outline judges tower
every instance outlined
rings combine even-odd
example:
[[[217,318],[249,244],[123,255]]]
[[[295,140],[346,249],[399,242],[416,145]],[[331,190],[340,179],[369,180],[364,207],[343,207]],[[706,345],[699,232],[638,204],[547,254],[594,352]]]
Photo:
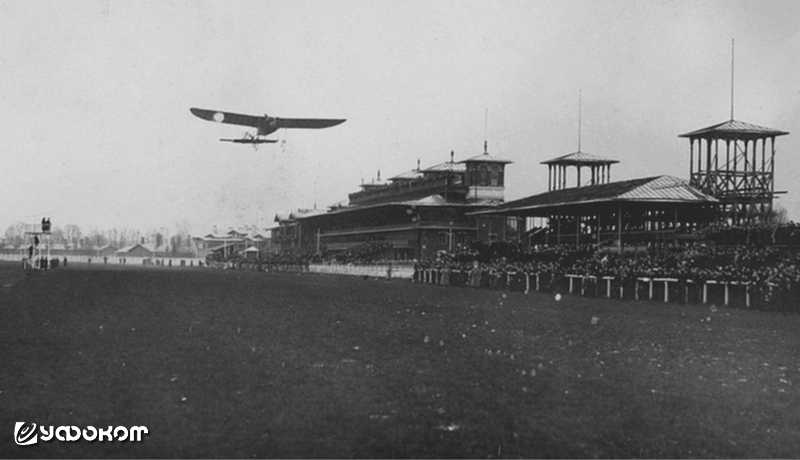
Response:
[[[783,192],[775,191],[774,175],[775,167],[775,138],[790,133],[741,121],[734,119],[733,40],[731,46],[731,79],[730,120],[680,135],[690,140],[690,156],[689,177],[691,185],[720,200],[720,218],[731,225],[765,222],[771,213],[775,195]]]

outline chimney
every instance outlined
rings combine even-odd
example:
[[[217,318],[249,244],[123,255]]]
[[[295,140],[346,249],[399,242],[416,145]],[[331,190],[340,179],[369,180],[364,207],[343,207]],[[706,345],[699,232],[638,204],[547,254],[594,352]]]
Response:
[[[450,155],[450,163],[454,163],[454,150],[451,150]]]
[[[378,168],[377,173],[377,181],[380,182],[381,180],[380,168],[379,170]]]
[[[420,160],[418,157],[417,162],[417,166],[416,170],[419,171],[420,171],[421,168],[420,164]]]
[[[484,155],[488,155],[488,142],[486,139],[484,142]]]

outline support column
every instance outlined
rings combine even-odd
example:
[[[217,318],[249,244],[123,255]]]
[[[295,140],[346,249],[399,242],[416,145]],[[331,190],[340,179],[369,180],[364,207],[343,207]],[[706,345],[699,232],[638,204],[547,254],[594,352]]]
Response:
[[[552,190],[557,190],[558,178],[558,168],[557,166],[553,166],[553,185]]]
[[[749,188],[751,185],[751,174],[752,166],[750,165],[749,150],[749,141],[745,139],[744,142],[744,155],[745,163],[742,187],[745,188]],[[750,221],[750,208],[748,204],[744,203],[741,205],[743,213],[743,217],[748,224]]]
[[[733,160],[733,164],[735,175],[734,190],[738,188],[738,140],[733,138],[733,155],[734,159]],[[727,142],[731,142],[729,139]]]
[[[719,170],[718,160],[719,154],[719,140],[715,138],[714,143],[714,169],[713,186],[712,190],[717,191],[719,186],[718,182]]]
[[[548,191],[552,191],[552,165],[549,165],[548,163]]]
[[[557,181],[556,190],[560,190],[562,187],[562,181],[563,175],[562,164],[561,166],[560,164],[556,166],[557,170]]]
[[[711,146],[712,144],[711,139],[706,139],[706,168],[705,185],[704,189],[708,190],[709,184],[709,177],[711,169]]]
[[[618,251],[621,255],[623,246],[622,237],[622,205],[618,205],[617,229],[618,243]]]
[[[556,243],[559,244],[561,243],[560,236],[561,220],[561,216],[559,215],[556,216],[557,219],[556,224],[557,235]]]
[[[689,179],[690,185],[693,181],[694,165],[694,140],[690,138],[690,152],[689,173]]]
[[[698,138],[697,141],[698,146],[697,149],[697,169],[696,167],[697,177],[696,186],[700,185],[702,178],[702,138]]]
[[[596,216],[596,240],[599,245],[601,242],[601,221],[602,211],[598,209]]]
[[[765,161],[766,153],[765,149],[766,145],[766,138],[763,138],[762,141],[761,163],[760,173],[761,173],[762,184],[766,186],[767,185],[764,176],[765,171],[766,167]]]
[[[581,185],[581,166],[579,165],[576,166],[577,172],[577,187],[580,187]]]
[[[771,152],[770,175],[770,190],[771,194],[769,204],[770,202],[769,210],[772,211],[774,196],[775,183],[774,180],[774,169],[775,147],[774,142],[775,138],[774,135],[771,139]]]
[[[724,189],[726,193],[730,191],[731,173],[730,168],[731,170],[730,159],[730,140],[725,140],[726,148],[726,180]],[[735,172],[734,170],[733,180],[735,181]]]

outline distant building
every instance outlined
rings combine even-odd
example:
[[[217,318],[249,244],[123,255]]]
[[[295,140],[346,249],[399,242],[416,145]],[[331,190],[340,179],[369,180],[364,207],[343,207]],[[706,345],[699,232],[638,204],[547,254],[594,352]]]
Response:
[[[251,231],[247,232],[232,229],[223,234],[216,234],[210,233],[200,237],[193,237],[192,242],[195,249],[194,257],[205,258],[214,252],[222,258],[241,253],[246,249],[250,247],[255,247],[259,252],[265,254],[271,251],[271,246],[272,240],[268,235],[267,229],[263,233]]]
[[[93,248],[94,254],[102,257],[115,255],[114,254],[118,249],[111,245],[106,245]]]
[[[114,252],[114,254],[119,257],[145,258],[149,258],[153,256],[153,252],[142,244],[136,244],[124,247]]]

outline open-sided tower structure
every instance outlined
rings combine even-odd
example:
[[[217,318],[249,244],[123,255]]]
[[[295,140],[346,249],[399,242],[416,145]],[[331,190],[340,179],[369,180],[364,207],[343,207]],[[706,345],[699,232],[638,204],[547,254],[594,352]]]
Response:
[[[771,212],[775,195],[781,192],[775,190],[774,174],[775,168],[775,138],[790,133],[732,119],[725,122],[680,135],[690,140],[690,161],[689,176],[691,185],[720,200],[720,217],[732,225],[763,222],[767,219]]]

